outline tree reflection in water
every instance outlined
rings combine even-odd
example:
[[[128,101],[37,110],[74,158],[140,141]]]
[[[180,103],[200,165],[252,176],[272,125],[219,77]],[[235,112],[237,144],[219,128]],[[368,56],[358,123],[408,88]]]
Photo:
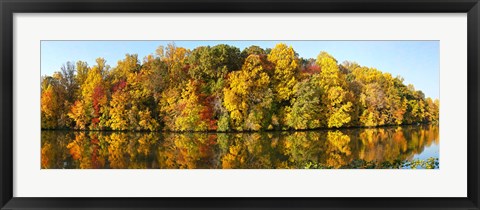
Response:
[[[290,169],[321,168],[438,168],[439,125],[417,125],[412,126],[312,131],[240,133],[166,133],[144,132],[86,132],[42,131],[41,166],[44,169],[70,168],[75,169],[101,169],[105,168],[122,169],[215,169],[227,168],[248,169],[267,169],[286,168]],[[428,150],[430,159],[420,160],[414,159],[415,155],[422,154],[426,148],[434,148]]]

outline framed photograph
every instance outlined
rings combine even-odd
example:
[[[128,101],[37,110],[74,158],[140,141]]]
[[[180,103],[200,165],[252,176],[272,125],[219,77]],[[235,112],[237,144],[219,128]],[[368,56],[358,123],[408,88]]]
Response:
[[[288,0],[234,1],[199,0],[172,1],[164,0],[140,1],[5,1],[1,1],[1,66],[0,191],[0,209],[271,209],[361,209],[379,208],[412,209],[479,209],[478,141],[479,39],[479,0],[388,1],[296,1]]]

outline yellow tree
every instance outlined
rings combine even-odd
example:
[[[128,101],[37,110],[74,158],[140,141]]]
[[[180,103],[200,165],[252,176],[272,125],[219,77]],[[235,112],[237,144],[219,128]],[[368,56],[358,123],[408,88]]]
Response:
[[[279,101],[286,101],[290,99],[293,94],[293,88],[297,82],[297,78],[299,73],[298,69],[299,65],[298,63],[298,59],[294,50],[291,46],[289,48],[285,43],[280,43],[275,46],[268,55],[268,60],[275,65],[272,80],[275,98]]]
[[[152,90],[148,87],[151,87],[148,81],[152,72],[150,68],[141,68],[138,58],[136,54],[132,55],[127,54],[124,60],[119,61],[117,67],[112,71],[111,75],[114,79],[112,98],[109,104],[110,105],[109,112],[110,117],[107,123],[113,130],[155,130],[158,128],[158,124],[152,116],[152,111],[155,107]]]
[[[204,108],[200,102],[200,98],[198,94],[198,85],[194,80],[190,80],[187,84],[185,88],[182,92],[181,98],[178,102],[179,115],[175,121],[175,130],[184,131],[204,131],[208,130],[208,124],[204,121],[202,121],[201,117],[201,113]]]
[[[109,112],[110,117],[107,123],[111,129],[116,130],[125,130],[130,129],[130,124],[129,119],[128,112],[130,112],[130,104],[129,104],[132,100],[130,96],[126,90],[125,91],[126,85],[126,81],[117,83],[114,87],[114,91],[112,94],[112,98],[109,103],[110,107]]]
[[[427,98],[427,103],[428,111],[430,115],[430,117],[429,121],[439,121],[439,108],[440,110],[439,100],[437,99],[433,100],[433,103],[431,98]]]
[[[90,69],[88,66],[87,62],[81,61],[77,61],[76,64],[76,69],[77,75],[76,73],[75,79],[78,85],[81,87],[84,83],[87,77],[88,73]],[[78,93],[81,94],[81,93],[82,92]]]
[[[231,123],[235,130],[253,130],[268,129],[270,126],[271,116],[269,120],[271,106],[273,99],[273,94],[270,88],[270,77],[268,74],[270,68],[263,56],[255,55],[250,55],[246,60],[242,68],[242,70],[230,73],[228,76],[228,83],[224,89],[224,105],[230,114]]]
[[[162,92],[160,102],[159,101],[160,118],[162,119],[164,126],[164,130],[175,130],[176,128],[175,122],[178,115],[179,116],[180,115],[180,111],[181,110],[177,109],[178,102],[181,98],[181,93],[182,91],[178,88],[169,88]]]
[[[58,111],[60,107],[58,103],[58,97],[52,85],[47,85],[49,86],[45,89],[47,90],[42,91],[41,98],[41,127],[43,128],[50,129],[57,128],[58,124]]]
[[[329,128],[334,127],[341,127],[351,121],[351,117],[349,113],[353,104],[348,100],[352,97],[352,93],[348,90],[344,74],[340,70],[336,60],[332,56],[325,52],[321,52],[317,58],[317,63],[321,70],[320,74],[319,85],[323,88],[324,92],[322,99],[322,103],[325,107],[325,112],[326,124]]]
[[[70,107],[73,102],[74,98],[74,94],[76,91],[76,85],[73,80],[74,76],[74,67],[68,62],[67,64],[68,68],[68,72],[66,66],[62,66],[61,72],[55,72],[51,77],[47,76],[42,78],[41,94],[42,104],[42,119],[44,128],[54,129],[61,128],[67,128],[71,126],[72,122],[67,114]]]
[[[68,115],[75,123],[75,129],[85,130],[90,122],[88,121],[90,120],[87,114],[88,114],[85,107],[86,102],[79,100],[77,100],[72,106],[69,112],[68,111]]]

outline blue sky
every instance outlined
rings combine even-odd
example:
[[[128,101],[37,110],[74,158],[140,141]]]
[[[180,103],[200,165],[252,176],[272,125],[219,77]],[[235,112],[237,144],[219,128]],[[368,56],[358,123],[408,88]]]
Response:
[[[406,84],[413,84],[415,88],[423,91],[427,97],[439,98],[439,41],[433,41],[285,41],[280,40],[276,41],[174,41],[177,46],[192,49],[198,46],[225,44],[236,46],[241,50],[252,45],[257,45],[263,48],[273,48],[277,42],[282,42],[293,47],[300,57],[309,58],[316,58],[320,51],[326,51],[337,59],[340,63],[346,60],[356,62],[363,66],[374,67],[384,72],[388,72],[395,76],[399,75],[404,78]],[[41,41],[41,75],[52,75],[54,71],[59,71],[60,67],[68,61],[75,62],[79,60],[85,61],[91,66],[95,64],[95,59],[99,57],[105,58],[110,66],[115,67],[118,60],[124,59],[125,54],[137,54],[141,58],[154,53],[158,46],[163,45],[165,46],[172,41]]]

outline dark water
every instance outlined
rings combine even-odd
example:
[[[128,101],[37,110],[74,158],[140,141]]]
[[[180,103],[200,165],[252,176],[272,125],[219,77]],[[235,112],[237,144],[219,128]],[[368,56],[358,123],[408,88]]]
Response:
[[[254,133],[154,133],[132,132],[86,132],[42,131],[41,138],[41,165],[42,169],[151,169],[215,169],[230,168],[253,169],[267,169],[288,168],[293,169],[316,168],[438,168],[439,146],[439,125],[416,125],[410,126],[377,128],[365,129],[345,129],[329,131],[276,132]]]

